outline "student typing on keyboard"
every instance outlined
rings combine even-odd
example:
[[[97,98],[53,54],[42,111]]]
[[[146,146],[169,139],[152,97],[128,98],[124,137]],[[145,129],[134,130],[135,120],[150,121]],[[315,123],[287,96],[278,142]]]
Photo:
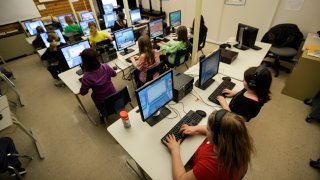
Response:
[[[252,67],[246,70],[244,74],[244,82],[243,80],[244,89],[237,93],[228,89],[223,89],[223,95],[227,97],[233,97],[229,105],[228,104],[223,96],[218,96],[217,99],[222,107],[222,108],[240,115],[247,121],[257,116],[261,109],[264,104],[265,103],[270,100],[270,89],[272,78],[270,71],[264,66],[262,65],[258,67]]]
[[[253,151],[253,146],[252,139],[249,134],[243,121],[241,116],[235,114],[226,110],[222,109],[214,112],[209,116],[207,126],[193,126],[183,125],[181,128],[181,132],[187,135],[195,135],[197,134],[206,135],[207,137],[197,150],[191,159],[192,165],[192,170],[186,171],[181,160],[180,149],[180,141],[176,141],[175,137],[171,135],[167,136],[165,143],[167,146],[170,152],[172,160],[172,173],[173,179],[199,179],[203,180],[222,179],[242,179],[246,172],[251,159],[251,155]]]

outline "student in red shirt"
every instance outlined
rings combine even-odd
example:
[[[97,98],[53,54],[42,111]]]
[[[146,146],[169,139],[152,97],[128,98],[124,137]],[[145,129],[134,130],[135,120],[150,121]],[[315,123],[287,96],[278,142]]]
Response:
[[[197,134],[206,135],[207,137],[203,143],[199,147],[193,156],[191,161],[193,169],[187,172],[184,167],[181,159],[180,150],[180,141],[177,142],[175,137],[172,135],[167,136],[165,143],[170,151],[172,159],[172,165],[173,179],[204,180],[240,180],[245,174],[253,152],[254,151],[251,137],[249,135],[241,116],[223,109],[213,112],[209,117],[207,126],[193,126],[183,125],[180,130],[184,135],[193,135]]]

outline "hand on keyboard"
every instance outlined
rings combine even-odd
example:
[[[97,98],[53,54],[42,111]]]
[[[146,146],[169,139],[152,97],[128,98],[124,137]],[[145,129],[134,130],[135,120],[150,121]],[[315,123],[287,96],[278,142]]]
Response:
[[[226,100],[223,96],[217,96],[217,98],[216,98],[219,103],[222,107],[227,106],[228,106],[228,104]]]
[[[223,96],[228,97],[232,97],[236,95],[236,92],[233,91],[229,89],[224,89],[222,92]]]
[[[167,147],[170,151],[171,152],[177,150],[181,149],[180,148],[181,139],[177,141],[175,136],[171,134],[169,134],[165,139],[164,141],[163,139],[163,142]]]
[[[181,127],[179,132],[183,134],[184,135],[195,135],[196,133],[195,126],[190,126],[187,124],[183,124]]]

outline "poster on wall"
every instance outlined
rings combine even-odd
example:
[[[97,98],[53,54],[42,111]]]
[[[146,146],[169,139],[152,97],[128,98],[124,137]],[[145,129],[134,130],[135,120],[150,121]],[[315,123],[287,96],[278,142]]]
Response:
[[[287,10],[296,11],[300,11],[303,5],[304,1],[305,0],[287,0],[285,8]]]
[[[225,0],[225,4],[227,5],[231,5],[244,6],[246,2],[246,0]]]

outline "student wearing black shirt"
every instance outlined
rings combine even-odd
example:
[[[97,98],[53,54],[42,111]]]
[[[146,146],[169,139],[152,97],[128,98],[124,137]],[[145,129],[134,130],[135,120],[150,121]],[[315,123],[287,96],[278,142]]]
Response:
[[[125,14],[123,12],[119,12],[117,16],[117,20],[114,25],[113,30],[114,31],[116,31],[127,27],[127,24],[124,18],[125,18]]]
[[[32,42],[33,47],[36,49],[41,48],[45,48],[45,45],[42,39],[41,38],[40,34],[43,33],[45,33],[44,29],[40,26],[37,26],[36,29],[37,33],[36,37]]]
[[[265,103],[270,100],[270,88],[272,80],[272,77],[270,72],[267,68],[263,66],[257,67],[252,67],[246,70],[244,74],[244,79],[243,81],[244,89],[237,93],[228,89],[223,89],[223,94],[228,97],[233,97],[229,105],[228,104],[223,96],[218,96],[217,99],[222,107],[227,110],[235,113],[242,116],[246,121],[250,121],[253,118],[257,116],[261,109],[264,104]]]
[[[48,41],[51,42],[50,46],[41,57],[42,60],[47,60],[49,65],[47,68],[48,70],[51,74],[54,79],[57,80],[55,84],[56,86],[60,86],[63,85],[62,81],[59,79],[58,74],[68,69],[68,66],[66,62],[60,49],[61,47],[66,45],[65,43],[61,43],[60,40],[59,36],[53,31],[49,31],[48,34]]]

